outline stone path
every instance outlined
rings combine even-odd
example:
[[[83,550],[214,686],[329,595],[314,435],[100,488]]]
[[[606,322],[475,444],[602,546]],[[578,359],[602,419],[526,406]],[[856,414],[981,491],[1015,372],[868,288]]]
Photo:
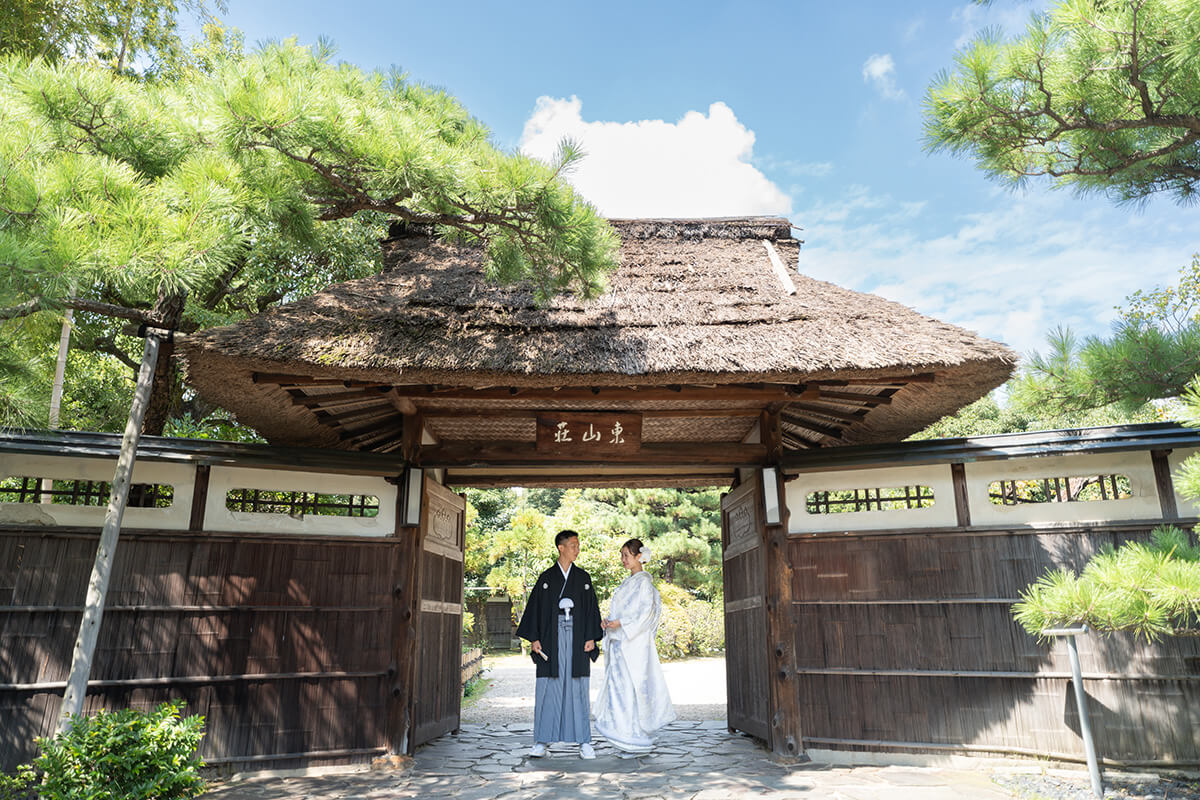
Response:
[[[529,723],[533,717],[535,679],[533,667],[528,657],[518,654],[490,654],[484,658],[484,691],[464,701],[461,719],[463,724],[512,724]],[[668,662],[662,665],[679,720],[724,720],[726,716],[726,691],[725,660],[721,656]],[[602,657],[593,667],[591,682],[593,701],[603,678],[604,662]]]
[[[314,777],[279,777],[255,778],[214,785],[203,800],[390,800],[400,798],[463,800],[522,800],[565,798],[619,798],[623,800],[753,798],[824,800],[1009,800],[1014,796],[990,781],[990,772],[907,767],[835,767],[817,764],[790,765],[777,763],[753,739],[728,732],[723,721],[685,721],[673,723],[660,738],[657,750],[647,757],[623,758],[600,738],[596,738],[596,760],[579,760],[576,746],[555,745],[546,758],[530,759],[531,725],[465,725],[459,734],[445,736],[419,749],[408,768]]]

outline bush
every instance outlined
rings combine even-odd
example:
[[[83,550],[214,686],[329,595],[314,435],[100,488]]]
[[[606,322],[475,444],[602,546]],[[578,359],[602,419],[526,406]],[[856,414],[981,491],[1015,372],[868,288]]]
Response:
[[[69,730],[50,739],[37,738],[40,754],[31,765],[21,766],[16,777],[0,778],[0,800],[15,800],[29,796],[33,790],[44,800],[184,800],[202,794],[204,783],[197,771],[204,763],[194,755],[203,733],[204,719],[200,716],[181,718],[182,700],[163,704],[151,711],[128,709],[115,712],[101,711],[92,716],[78,716]]]
[[[663,582],[658,587],[663,600],[662,615],[656,637],[656,643],[659,656],[663,660],[719,653],[724,650],[724,623],[723,608],[720,600],[711,602],[696,598],[683,589]]]

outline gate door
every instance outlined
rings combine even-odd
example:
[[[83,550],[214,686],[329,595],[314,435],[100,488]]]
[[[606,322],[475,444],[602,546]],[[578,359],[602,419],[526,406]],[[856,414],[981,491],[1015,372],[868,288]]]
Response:
[[[421,518],[417,592],[420,598],[417,617],[414,690],[412,697],[412,735],[409,748],[414,748],[439,736],[459,728],[461,707],[461,629],[464,573],[465,499],[426,477]]]
[[[739,730],[766,741],[769,737],[769,699],[765,597],[766,572],[763,521],[758,475],[744,482],[721,499],[728,714],[728,728]]]

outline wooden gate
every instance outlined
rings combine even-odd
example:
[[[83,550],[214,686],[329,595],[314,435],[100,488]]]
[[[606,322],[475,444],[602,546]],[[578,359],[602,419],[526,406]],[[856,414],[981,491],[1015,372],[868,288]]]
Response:
[[[418,603],[411,718],[412,726],[409,750],[459,727],[461,706],[461,626],[463,607],[463,572],[465,525],[465,499],[427,478],[425,482],[420,532],[421,547],[418,556]]]
[[[770,696],[768,681],[766,614],[765,604],[766,576],[763,517],[758,474],[722,497],[721,502],[726,645],[726,663],[729,729],[742,731],[768,741]]]

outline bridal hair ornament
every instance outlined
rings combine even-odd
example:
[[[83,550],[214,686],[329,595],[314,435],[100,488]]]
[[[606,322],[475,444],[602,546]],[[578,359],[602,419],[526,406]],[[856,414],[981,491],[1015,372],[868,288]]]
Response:
[[[644,564],[650,560],[651,554],[651,547],[644,545],[639,550],[638,560]]]

